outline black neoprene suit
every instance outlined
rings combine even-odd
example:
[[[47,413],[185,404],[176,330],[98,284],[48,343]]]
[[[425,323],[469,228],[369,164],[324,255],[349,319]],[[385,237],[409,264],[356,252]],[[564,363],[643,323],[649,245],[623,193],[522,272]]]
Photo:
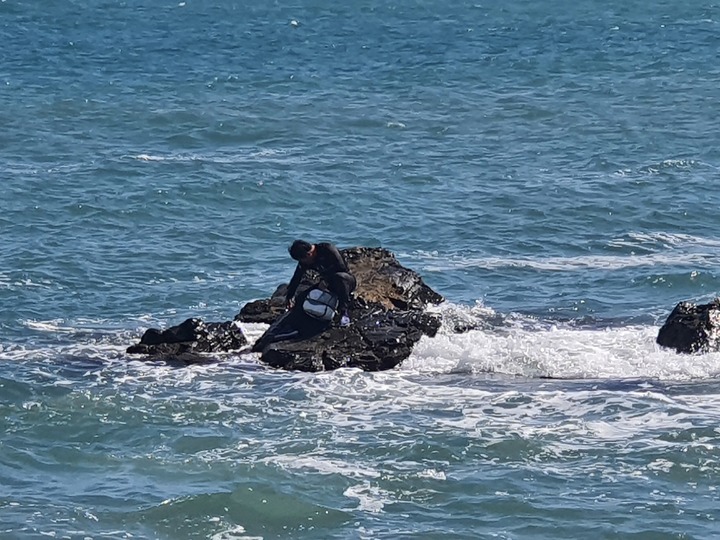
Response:
[[[350,295],[356,286],[356,279],[350,272],[345,260],[335,246],[330,243],[317,243],[316,248],[316,253],[312,263],[305,265],[299,262],[289,284],[286,296],[287,300],[292,299],[306,271],[311,270],[316,270],[327,284],[329,290],[338,297],[338,309],[342,314],[348,305]]]

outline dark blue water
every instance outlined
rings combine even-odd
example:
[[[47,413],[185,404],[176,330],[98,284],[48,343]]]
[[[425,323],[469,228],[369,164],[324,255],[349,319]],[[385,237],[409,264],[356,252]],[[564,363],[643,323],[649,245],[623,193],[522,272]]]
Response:
[[[648,5],[586,0],[506,3],[377,2],[219,2],[74,1],[55,4],[6,0],[0,3],[0,426],[0,537],[5,538],[570,538],[713,538],[716,534],[720,355],[677,356],[653,344],[659,326],[678,300],[709,301],[720,289],[718,61],[720,7],[714,3],[667,0]],[[222,355],[214,365],[181,369],[141,362],[123,352],[148,326],[170,326],[189,316],[228,321],[249,300],[268,296],[294,270],[285,247],[296,238],[388,248],[448,300],[439,310],[446,319],[505,319],[506,325],[421,341],[400,369],[378,375],[345,370],[317,375],[273,372],[252,356]],[[264,331],[261,325],[245,326],[251,339]]]

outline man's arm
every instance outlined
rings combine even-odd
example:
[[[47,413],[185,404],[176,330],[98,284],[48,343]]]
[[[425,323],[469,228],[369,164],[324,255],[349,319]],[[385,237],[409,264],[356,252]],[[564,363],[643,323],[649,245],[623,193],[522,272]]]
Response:
[[[299,264],[298,264],[292,277],[287,289],[286,296],[286,302],[292,300],[299,285],[305,273],[305,269]]]

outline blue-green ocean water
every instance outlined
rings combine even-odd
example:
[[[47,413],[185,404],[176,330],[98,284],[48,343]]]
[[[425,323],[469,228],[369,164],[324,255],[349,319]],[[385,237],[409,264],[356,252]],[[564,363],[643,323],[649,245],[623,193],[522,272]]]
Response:
[[[720,5],[712,1],[547,0],[540,2],[330,1],[1,0],[0,16],[0,538],[410,539],[719,538],[720,418],[720,354],[677,356],[653,344],[659,326],[678,300],[708,301],[720,290],[720,132]],[[480,331],[423,339],[399,369],[374,375],[350,369],[316,375],[270,371],[253,356],[220,355],[212,365],[179,368],[141,362],[123,352],[149,326],[168,327],[190,316],[229,321],[246,302],[269,295],[294,270],[285,248],[295,237],[388,248],[448,299],[439,309],[444,317],[487,320]],[[261,325],[245,325],[251,339],[264,331]]]

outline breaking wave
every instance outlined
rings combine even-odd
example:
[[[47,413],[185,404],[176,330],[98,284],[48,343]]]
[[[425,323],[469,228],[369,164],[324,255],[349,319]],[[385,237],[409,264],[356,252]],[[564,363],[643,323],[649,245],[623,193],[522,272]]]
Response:
[[[444,322],[439,334],[432,338],[424,337],[417,343],[411,356],[397,369],[406,374],[426,375],[449,374],[493,374],[512,377],[574,379],[637,379],[682,380],[712,379],[720,376],[720,353],[696,355],[680,355],[660,347],[655,342],[659,327],[650,325],[623,325],[594,322],[540,320],[526,315],[511,314],[503,315],[481,305],[470,307],[446,303],[435,309]],[[74,321],[63,320],[25,321],[25,326],[36,334],[36,340],[0,346],[0,361],[33,361],[71,363],[130,363],[142,371],[142,360],[125,353],[126,347],[137,341],[144,328],[153,324],[150,320],[133,321],[134,327],[120,327],[110,321],[82,319]],[[213,369],[266,369],[256,354],[239,354],[231,352],[211,355]],[[241,328],[251,343],[265,331],[267,325],[243,323]],[[158,363],[148,363],[149,368],[157,369]],[[458,333],[458,328],[469,329]]]

